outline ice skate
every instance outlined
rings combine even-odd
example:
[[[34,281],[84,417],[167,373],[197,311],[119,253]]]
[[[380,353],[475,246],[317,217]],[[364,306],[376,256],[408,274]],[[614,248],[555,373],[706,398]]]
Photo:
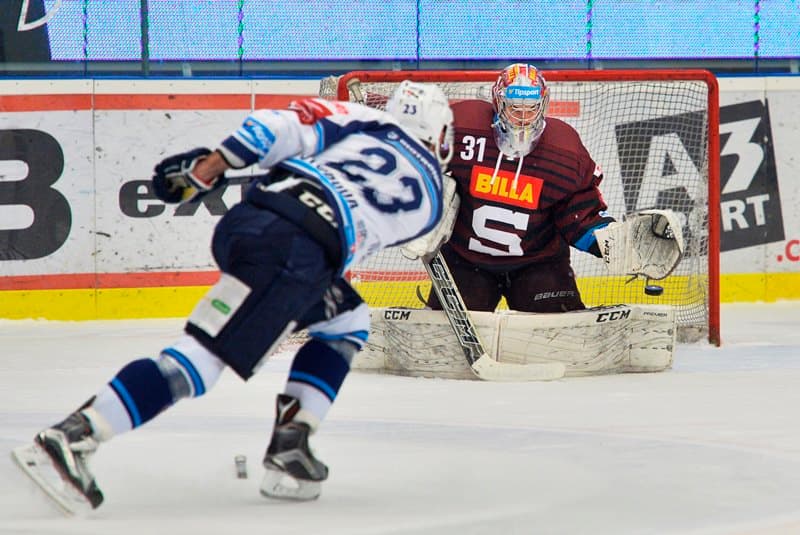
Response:
[[[266,470],[260,489],[262,495],[272,498],[303,501],[317,499],[321,492],[321,483],[328,477],[328,467],[313,456],[308,444],[310,425],[292,420],[300,409],[299,400],[281,393],[277,400],[277,416],[270,443],[263,461]]]
[[[76,412],[57,425],[46,429],[37,434],[32,445],[16,448],[12,453],[12,457],[19,466],[59,507],[65,513],[72,514],[96,508],[103,502],[103,496],[88,468],[88,458],[97,450],[98,442],[93,438],[90,421],[80,412]]]

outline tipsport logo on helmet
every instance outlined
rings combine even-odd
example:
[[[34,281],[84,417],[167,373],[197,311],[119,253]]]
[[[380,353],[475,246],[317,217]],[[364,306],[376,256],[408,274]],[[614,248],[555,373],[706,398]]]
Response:
[[[541,100],[541,87],[537,86],[533,87],[527,86],[519,86],[516,85],[507,87],[504,95],[509,99],[528,99]]]

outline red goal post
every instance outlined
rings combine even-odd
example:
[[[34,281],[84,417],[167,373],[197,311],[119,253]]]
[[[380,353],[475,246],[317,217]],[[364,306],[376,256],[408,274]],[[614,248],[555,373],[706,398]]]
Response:
[[[705,337],[716,346],[720,344],[719,301],[719,88],[714,74],[704,70],[563,70],[543,72],[551,93],[548,115],[558,117],[576,128],[590,153],[605,173],[601,188],[611,215],[621,218],[624,214],[648,208],[674,209],[683,220],[687,252],[671,276],[659,282],[665,289],[659,297],[644,295],[643,281],[607,276],[603,264],[592,256],[573,250],[572,259],[583,299],[588,306],[642,303],[672,305],[676,310],[680,340],[694,341]],[[497,70],[451,71],[357,71],[324,79],[319,87],[321,97],[358,101],[381,108],[396,85],[406,79],[439,84],[452,101],[471,98],[490,99],[490,87],[499,74]],[[403,258],[396,249],[388,249],[349,272],[353,284],[371,307],[422,307],[419,296],[428,294],[430,286],[424,268]]]

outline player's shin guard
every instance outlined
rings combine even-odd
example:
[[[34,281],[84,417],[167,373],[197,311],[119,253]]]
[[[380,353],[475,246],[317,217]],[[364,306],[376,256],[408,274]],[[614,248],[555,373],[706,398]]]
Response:
[[[138,427],[150,420],[182,398],[191,397],[198,397],[206,393],[216,383],[225,365],[190,337],[185,337],[172,346],[165,349],[157,359],[142,359],[134,361],[125,366],[109,384],[107,390],[100,393],[93,406],[109,420],[116,432]],[[129,419],[130,427],[121,422]]]
[[[325,417],[335,399],[350,369],[350,362],[357,349],[353,344],[345,340],[323,341],[316,339],[311,339],[300,348],[293,361],[284,393],[297,398],[302,406],[301,418],[311,425],[313,431]]]
[[[131,362],[120,370],[112,380],[109,385],[121,402],[130,420],[132,429],[138,427],[152,419],[175,402],[169,382],[156,362],[151,359],[140,359]]]

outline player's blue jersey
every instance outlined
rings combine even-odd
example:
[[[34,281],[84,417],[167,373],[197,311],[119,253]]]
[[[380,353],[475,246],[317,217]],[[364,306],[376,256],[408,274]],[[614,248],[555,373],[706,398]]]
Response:
[[[392,116],[385,112],[353,103],[309,99],[292,103],[289,110],[268,110],[256,111],[247,117],[242,126],[223,142],[219,150],[232,166],[242,168],[257,163],[263,168],[280,167],[319,183],[327,193],[335,212],[341,238],[346,247],[345,269],[381,249],[410,241],[432,230],[440,219],[443,181],[440,166],[432,154],[421,145],[419,141],[401,128]],[[280,183],[266,186],[280,191]]]

